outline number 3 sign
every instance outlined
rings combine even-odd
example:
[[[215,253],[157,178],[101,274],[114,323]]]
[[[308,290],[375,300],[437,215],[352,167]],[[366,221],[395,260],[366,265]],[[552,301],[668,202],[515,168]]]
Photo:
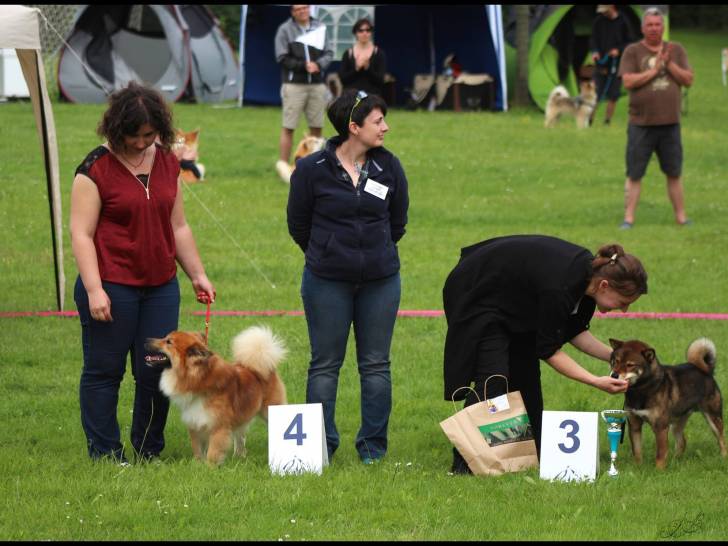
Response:
[[[578,480],[594,480],[598,472],[599,458],[598,433],[598,412],[579,412],[543,411],[540,465],[540,477],[544,479],[565,481]]]
[[[278,474],[299,474],[305,472],[314,472],[321,475],[324,466],[328,465],[328,460],[322,408],[321,403],[307,404],[268,406],[268,431],[269,465],[272,472]]]

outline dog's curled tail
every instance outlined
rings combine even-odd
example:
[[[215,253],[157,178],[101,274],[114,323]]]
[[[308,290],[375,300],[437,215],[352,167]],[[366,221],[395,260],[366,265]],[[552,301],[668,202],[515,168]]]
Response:
[[[234,360],[266,377],[274,372],[287,353],[285,346],[282,340],[273,333],[271,329],[265,326],[254,326],[240,332],[231,342]]]
[[[716,348],[714,344],[710,339],[704,337],[694,340],[687,349],[687,361],[696,367],[706,374],[711,375],[715,369],[716,359]]]

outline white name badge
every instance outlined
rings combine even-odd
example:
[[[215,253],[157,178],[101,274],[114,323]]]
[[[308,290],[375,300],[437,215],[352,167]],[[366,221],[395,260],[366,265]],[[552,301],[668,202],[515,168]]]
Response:
[[[365,184],[364,191],[379,198],[383,200],[385,199],[389,188],[385,185],[379,183],[372,179],[368,179]]]
[[[268,435],[269,467],[274,474],[300,474],[306,472],[322,473],[323,467],[328,465],[328,455],[327,451],[322,406],[319,402],[315,404],[281,405],[268,406]]]
[[[595,481],[599,469],[598,412],[582,412],[544,411],[542,423],[540,466],[540,479],[564,481],[581,480]]]

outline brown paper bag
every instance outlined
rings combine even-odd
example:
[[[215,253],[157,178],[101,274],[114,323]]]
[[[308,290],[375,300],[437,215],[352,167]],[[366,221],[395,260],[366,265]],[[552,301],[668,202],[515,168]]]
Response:
[[[532,430],[520,392],[514,391],[502,396],[466,407],[440,423],[441,428],[463,457],[474,474],[481,475],[498,475],[508,472],[515,472],[538,466],[539,462]]]

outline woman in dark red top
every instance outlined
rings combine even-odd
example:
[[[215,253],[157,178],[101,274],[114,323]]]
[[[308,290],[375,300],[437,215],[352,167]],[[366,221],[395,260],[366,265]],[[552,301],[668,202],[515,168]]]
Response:
[[[148,337],[163,337],[178,327],[180,296],[176,275],[176,260],[189,277],[200,301],[214,301],[215,291],[205,272],[183,210],[182,192],[178,181],[179,163],[170,149],[174,136],[171,114],[162,96],[154,90],[132,82],[127,87],[114,93],[97,131],[107,142],[93,150],[77,169],[72,189],[70,227],[73,251],[79,270],[74,295],[81,321],[84,362],[80,385],[81,417],[90,456],[94,459],[110,457],[126,464],[116,413],[119,389],[129,352],[136,385],[130,441],[137,454],[144,458],[157,457],[164,446],[163,432],[169,405],[168,399],[159,391],[160,368],[145,366],[147,354],[143,345]]]

